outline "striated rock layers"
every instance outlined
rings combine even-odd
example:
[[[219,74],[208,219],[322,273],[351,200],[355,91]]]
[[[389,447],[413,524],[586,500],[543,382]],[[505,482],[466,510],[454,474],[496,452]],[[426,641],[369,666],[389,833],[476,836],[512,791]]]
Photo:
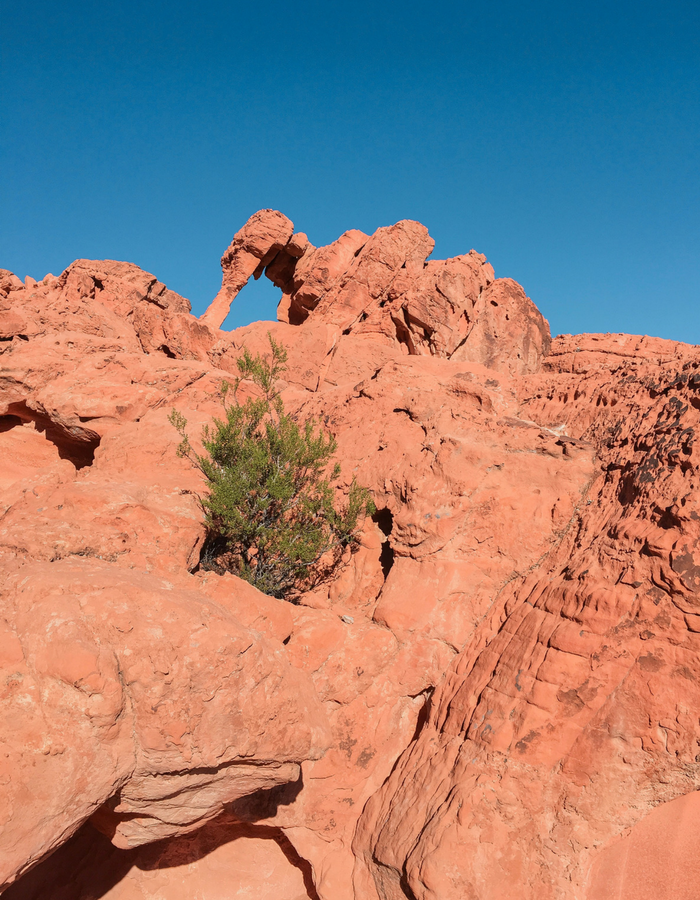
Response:
[[[267,210],[252,216],[224,254],[222,289],[202,318],[193,318],[187,301],[132,264],[81,260],[38,283],[0,270],[0,881],[8,900],[151,900],[251,898],[258,900],[689,900],[698,896],[697,834],[700,827],[700,491],[694,442],[700,415],[700,350],[680,343],[621,335],[549,336],[548,325],[517,283],[498,278],[480,253],[431,262],[432,241],[422,224],[405,221],[368,236],[355,230],[318,249],[280,213]],[[338,439],[342,492],[354,476],[371,488],[378,510],[332,580],[294,606],[262,595],[239,579],[201,570],[200,476],[175,453],[177,438],[166,417],[173,407],[188,417],[193,434],[220,409],[216,391],[243,348],[264,350],[268,330],[290,350],[282,398],[301,417],[318,416]],[[219,331],[240,287],[264,273],[282,290],[277,322]]]

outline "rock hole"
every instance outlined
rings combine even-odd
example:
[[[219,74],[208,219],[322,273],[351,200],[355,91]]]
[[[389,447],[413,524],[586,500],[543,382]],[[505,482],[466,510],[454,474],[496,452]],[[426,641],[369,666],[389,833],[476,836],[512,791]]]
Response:
[[[257,280],[251,277],[248,282],[239,292],[232,303],[230,311],[221,327],[224,331],[231,331],[257,321],[277,321],[277,308],[282,298],[282,292],[280,288],[276,287],[268,277],[261,277]]]
[[[235,821],[256,824],[265,819],[270,819],[277,815],[280,806],[289,806],[296,800],[303,788],[303,778],[300,773],[296,781],[278,785],[269,789],[261,789],[240,798],[228,804],[227,810],[235,817]]]
[[[395,553],[388,540],[383,541],[380,556],[380,563],[382,570],[384,579],[386,579],[393,566]]]
[[[290,307],[288,316],[290,325],[298,326],[304,323],[308,317],[309,313],[309,310],[299,304],[294,303]]]
[[[13,428],[22,425],[22,419],[14,415],[0,416],[0,433],[8,432]]]
[[[384,535],[385,539],[382,543],[380,555],[380,563],[382,570],[385,581],[393,566],[395,554],[393,548],[390,543],[389,538],[393,529],[393,516],[391,512],[388,508],[383,508],[376,511],[372,517],[373,521],[377,524]]]
[[[387,537],[390,535],[393,529],[393,515],[388,508],[384,508],[376,510],[372,517],[373,521],[378,525],[383,534]]]
[[[656,508],[655,512],[658,516],[658,526],[664,529],[672,529],[681,527],[682,521],[673,511],[672,507],[667,507],[663,509]]]
[[[222,576],[228,570],[218,562],[218,558],[227,551],[227,543],[225,538],[215,532],[208,532],[202,545],[198,564],[191,570],[194,574],[200,571],[210,571]]]
[[[56,446],[60,458],[69,460],[78,469],[92,465],[96,449],[100,443],[100,436],[92,430],[78,426],[64,427],[54,422],[47,416],[29,408],[25,401],[11,403],[8,409],[8,415],[0,417],[0,431],[7,431],[11,428],[23,425],[28,422],[33,422],[37,431],[43,434],[45,438]]]
[[[159,351],[165,354],[168,358],[175,359],[177,358],[176,354],[171,351],[167,345],[163,344],[158,347]]]

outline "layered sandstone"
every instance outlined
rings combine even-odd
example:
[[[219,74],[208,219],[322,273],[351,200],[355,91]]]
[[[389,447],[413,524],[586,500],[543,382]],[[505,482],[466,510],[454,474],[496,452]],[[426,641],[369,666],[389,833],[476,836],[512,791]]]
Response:
[[[434,244],[422,224],[404,221],[369,236],[354,230],[317,249],[280,212],[260,211],[238,233],[222,259],[223,287],[201,320],[191,316],[188,302],[134,265],[81,260],[38,283],[0,270],[0,764],[0,878],[10,900],[106,897],[116,900],[239,897],[326,900],[496,900],[503,897],[597,900],[695,897],[696,874],[688,838],[696,826],[700,783],[700,562],[695,561],[700,505],[693,441],[700,408],[700,353],[686,344],[620,335],[550,336],[546,321],[516,282],[499,278],[476,251],[441,262],[429,259]],[[264,596],[236,578],[203,571],[199,475],[175,453],[177,437],[166,418],[173,407],[188,417],[192,434],[221,409],[216,392],[243,348],[265,350],[268,331],[290,351],[282,398],[299,416],[320,418],[338,440],[342,493],[354,476],[369,487],[379,510],[330,582],[293,605]],[[265,274],[281,289],[279,322],[218,330],[247,279]]]

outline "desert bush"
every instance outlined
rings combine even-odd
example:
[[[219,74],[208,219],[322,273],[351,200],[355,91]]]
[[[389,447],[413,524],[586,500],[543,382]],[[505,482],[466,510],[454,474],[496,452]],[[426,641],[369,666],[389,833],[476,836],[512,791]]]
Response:
[[[269,595],[294,600],[298,595],[331,575],[346,547],[356,543],[358,530],[364,516],[375,511],[368,490],[352,480],[344,507],[338,508],[332,483],[340,475],[339,465],[330,466],[338,445],[314,419],[301,424],[286,412],[277,386],[287,360],[287,351],[268,334],[270,354],[252,356],[247,349],[237,361],[239,374],[232,383],[224,381],[220,387],[224,416],[205,426],[202,434],[203,454],[196,453],[188,439],[186,418],[173,409],[169,419],[181,436],[178,454],[189,459],[206,477],[208,493],[200,499],[208,532],[202,559],[203,567],[235,573]],[[255,383],[258,395],[239,402],[239,389],[244,379]]]

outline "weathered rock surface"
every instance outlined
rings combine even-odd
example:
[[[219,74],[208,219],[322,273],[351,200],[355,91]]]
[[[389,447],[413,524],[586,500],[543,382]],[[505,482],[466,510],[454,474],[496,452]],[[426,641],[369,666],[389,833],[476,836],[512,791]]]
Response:
[[[293,226],[290,220],[279,212],[271,210],[264,210],[255,214],[237,234],[222,258],[221,263],[224,274],[220,292],[202,317],[203,322],[215,328],[222,326],[232,301],[251,276],[259,277],[263,269],[269,266],[292,240]],[[291,260],[306,249],[308,241],[296,241],[293,245],[292,254],[282,254]]]
[[[201,320],[190,315],[188,302],[134,265],[83,260],[37,283],[0,269],[0,878],[10,900],[274,897],[283,900],[502,900],[596,900],[694,897],[697,880],[689,838],[697,827],[700,780],[700,502],[693,440],[700,413],[700,352],[687,344],[621,335],[550,336],[546,322],[516,282],[499,278],[476,251],[445,261],[428,260],[434,244],[422,224],[406,221],[369,235],[350,230],[328,247],[314,248],[281,212],[258,212],[237,234],[222,260],[223,287]],[[243,348],[265,351],[268,331],[290,351],[283,396],[288,409],[321,419],[338,440],[342,492],[354,476],[370,488],[379,510],[333,579],[294,606],[262,595],[238,579],[198,569],[203,532],[196,494],[203,487],[196,472],[175,453],[177,438],[166,417],[173,407],[188,417],[192,434],[221,409],[216,392]],[[282,290],[277,323],[257,323],[228,334],[218,329],[242,285],[264,273]]]
[[[2,635],[3,700],[1,709],[3,742],[3,862],[17,871],[43,856],[88,817],[120,847],[132,847],[193,829],[242,796],[299,780],[301,761],[321,754],[326,746],[326,718],[310,682],[256,633],[245,627],[225,607],[199,593],[136,570],[78,558],[7,566],[3,588],[5,619]]]
[[[321,322],[332,327],[340,335],[358,335],[391,349],[412,355],[430,355],[478,363],[512,375],[537,371],[541,359],[548,352],[550,340],[548,325],[518,284],[508,278],[495,281],[493,269],[477,251],[444,261],[426,261],[435,246],[424,225],[408,220],[379,230],[370,237],[357,230],[348,231],[328,247],[314,248],[304,235],[293,235],[293,224],[277,211],[265,210],[255,214],[237,234],[222,259],[223,278],[221,290],[200,321],[218,328],[223,322],[236,295],[252,275],[258,278],[263,271],[283,292],[278,311],[279,320],[295,325]]]
[[[435,692],[427,725],[365,810],[357,834],[356,892],[362,896],[434,898],[476,897],[493,900],[517,889],[519,896],[547,898],[629,896],[606,891],[599,873],[588,888],[596,856],[658,805],[698,789],[700,738],[698,666],[700,607],[697,555],[699,512],[693,443],[698,418],[700,379],[698,350],[669,342],[620,337],[583,336],[556,340],[544,373],[520,385],[523,415],[562,431],[566,453],[594,445],[598,474],[588,487],[585,504],[564,538],[530,573],[509,583]],[[661,829],[647,847],[648,854],[672,852],[673,839]],[[638,884],[638,876],[619,872],[620,884]],[[616,864],[607,862],[605,879]]]

